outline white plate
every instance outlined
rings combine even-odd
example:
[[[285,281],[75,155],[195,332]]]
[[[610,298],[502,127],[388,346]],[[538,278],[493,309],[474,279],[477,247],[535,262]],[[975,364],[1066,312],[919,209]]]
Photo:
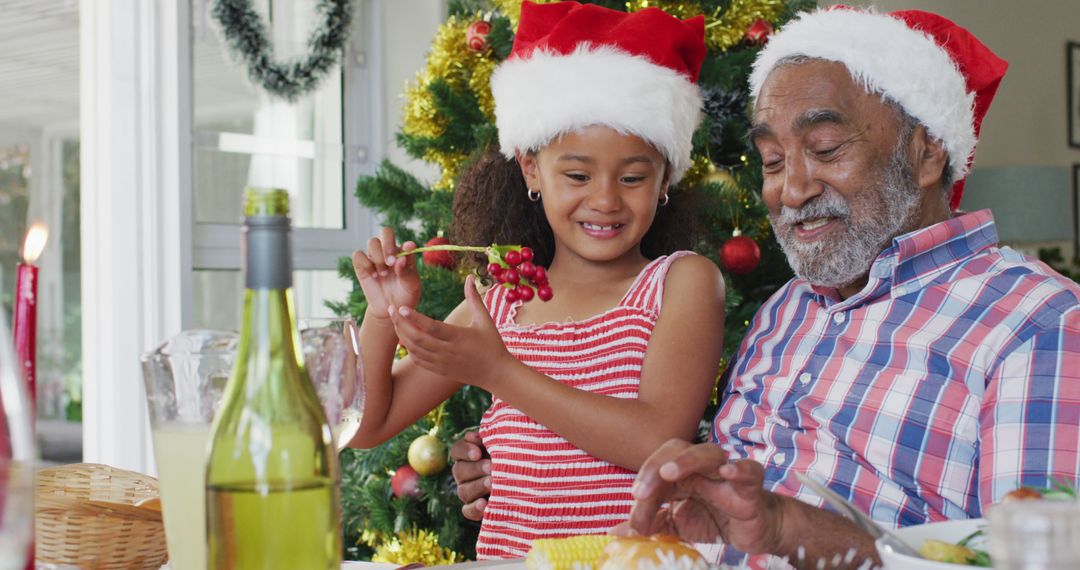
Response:
[[[948,521],[907,527],[894,531],[898,536],[914,548],[919,549],[925,540],[934,539],[950,543],[956,543],[977,530],[985,528],[986,524],[984,519],[973,519]],[[960,570],[978,567],[966,565],[946,563],[914,558],[894,552],[884,547],[878,541],[877,548],[885,570]]]

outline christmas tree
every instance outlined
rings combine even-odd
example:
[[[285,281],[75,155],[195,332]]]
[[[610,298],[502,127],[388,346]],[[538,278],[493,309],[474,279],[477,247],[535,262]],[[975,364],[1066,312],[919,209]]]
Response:
[[[760,163],[745,137],[749,125],[747,79],[754,56],[773,31],[797,11],[815,6],[811,0],[611,0],[592,2],[613,9],[632,11],[654,5],[681,19],[705,14],[708,52],[699,80],[705,103],[703,123],[694,136],[694,165],[672,193],[693,192],[700,199],[703,228],[695,250],[721,265],[728,285],[725,354],[733,354],[755,309],[791,275],[774,238],[758,190],[761,184]],[[429,185],[390,163],[382,164],[375,175],[359,180],[357,198],[394,229],[400,241],[447,243],[454,237],[442,235],[451,226],[453,190],[457,178],[469,161],[497,142],[493,101],[488,84],[494,68],[510,54],[521,0],[451,0],[448,19],[435,35],[425,68],[408,90],[404,121],[396,141],[411,156],[439,165],[442,177]],[[477,425],[491,398],[485,393],[467,386],[445,404],[382,446],[369,450],[346,450],[341,457],[347,557],[395,562],[447,563],[473,558],[478,525],[464,519],[445,458],[448,448],[464,430]],[[430,253],[416,266],[424,285],[419,311],[440,320],[462,301],[464,270],[456,269],[449,255]],[[348,257],[341,260],[341,276],[354,281],[349,299],[329,304],[337,311],[361,319],[367,306]],[[711,421],[716,399],[705,415]]]

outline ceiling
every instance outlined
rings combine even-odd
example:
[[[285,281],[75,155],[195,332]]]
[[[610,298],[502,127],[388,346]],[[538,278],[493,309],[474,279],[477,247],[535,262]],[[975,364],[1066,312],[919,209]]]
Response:
[[[38,129],[49,126],[73,126],[77,124],[79,109],[79,37],[78,0],[0,0],[0,132],[14,128]]]

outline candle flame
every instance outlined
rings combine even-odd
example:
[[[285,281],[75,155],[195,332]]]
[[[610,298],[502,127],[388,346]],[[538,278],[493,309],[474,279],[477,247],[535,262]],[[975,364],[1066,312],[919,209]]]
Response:
[[[33,264],[41,254],[45,247],[48,235],[47,226],[41,222],[36,222],[28,229],[25,239],[22,254],[24,262],[28,264]]]

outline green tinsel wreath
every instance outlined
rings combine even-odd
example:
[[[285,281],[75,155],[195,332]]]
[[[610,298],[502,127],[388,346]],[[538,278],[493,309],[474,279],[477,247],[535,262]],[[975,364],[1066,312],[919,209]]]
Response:
[[[305,57],[287,62],[277,62],[273,60],[273,48],[262,20],[252,7],[250,0],[214,0],[211,13],[221,25],[229,46],[245,61],[250,79],[273,94],[291,101],[315,89],[324,76],[336,65],[348,36],[352,19],[352,0],[318,0],[315,9],[322,16],[307,42],[309,52]]]

